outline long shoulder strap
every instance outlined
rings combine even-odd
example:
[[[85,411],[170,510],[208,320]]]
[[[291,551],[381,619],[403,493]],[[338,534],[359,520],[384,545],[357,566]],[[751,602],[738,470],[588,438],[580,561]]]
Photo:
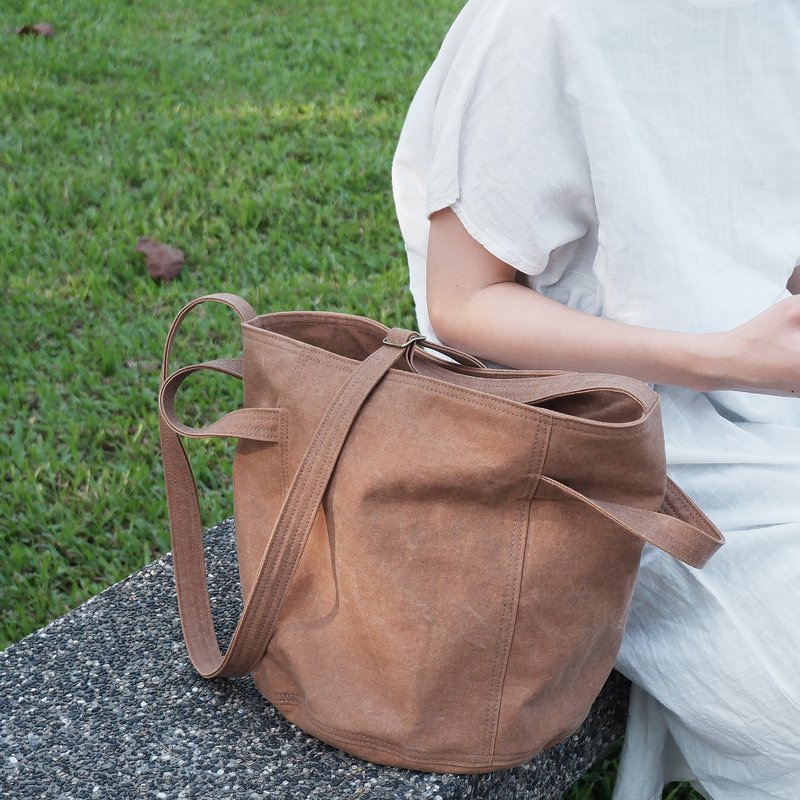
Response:
[[[168,334],[162,360],[162,384],[159,398],[161,447],[173,552],[173,564],[180,617],[188,652],[193,663],[206,661],[213,656],[216,640],[208,591],[200,513],[195,482],[188,458],[178,434],[188,435],[186,428],[177,421],[174,406],[174,395],[182,378],[168,380],[170,356],[175,337],[184,319],[197,306],[206,302],[220,302],[234,309],[242,321],[256,317],[252,307],[239,297],[219,294],[202,297],[185,306],[176,317]],[[241,363],[229,362],[218,371],[241,378]],[[192,431],[195,436],[203,435],[204,431]]]

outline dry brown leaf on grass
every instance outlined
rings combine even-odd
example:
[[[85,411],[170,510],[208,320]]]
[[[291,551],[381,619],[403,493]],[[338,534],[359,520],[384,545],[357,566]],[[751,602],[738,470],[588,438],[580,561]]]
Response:
[[[185,262],[185,255],[183,251],[172,246],[147,237],[142,237],[137,241],[136,251],[144,254],[146,261],[146,268],[153,279],[158,280],[169,281],[176,277],[181,271]]]
[[[30,35],[41,36],[49,38],[53,37],[55,31],[52,25],[48,23],[40,22],[40,23],[24,25],[16,31],[18,35]]]

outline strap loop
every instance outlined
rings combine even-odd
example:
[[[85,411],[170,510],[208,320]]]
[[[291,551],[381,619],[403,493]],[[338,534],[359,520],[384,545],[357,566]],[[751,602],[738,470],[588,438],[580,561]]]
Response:
[[[239,296],[227,293],[215,293],[198,298],[185,306],[178,314],[174,320],[168,334],[163,355],[161,378],[162,382],[166,381],[169,374],[169,361],[174,340],[186,316],[199,305],[206,302],[216,302],[226,305],[234,310],[242,322],[254,319],[257,315],[252,306]]]
[[[554,479],[542,475],[541,482],[576,501],[583,503],[617,524],[627,532],[653,545],[693,567],[702,568],[725,541],[723,536],[703,514],[686,498],[685,516],[691,515],[693,524],[671,515],[592,499]],[[663,508],[672,509],[676,492],[681,492],[670,480],[667,485],[667,494]]]
[[[159,406],[161,417],[167,425],[174,433],[193,438],[221,438],[234,437],[266,442],[279,442],[281,410],[276,408],[242,408],[229,413],[210,425],[200,428],[193,428],[185,425],[178,419],[175,407],[175,399],[178,389],[185,379],[197,371],[206,370],[218,372],[242,379],[242,365],[240,360],[216,360],[182,368],[174,373],[162,384],[159,396]]]

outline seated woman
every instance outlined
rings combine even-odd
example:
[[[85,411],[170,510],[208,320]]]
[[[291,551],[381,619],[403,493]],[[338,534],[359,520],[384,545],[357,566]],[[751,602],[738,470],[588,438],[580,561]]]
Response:
[[[652,383],[661,396],[670,474],[724,532],[728,543],[701,572],[647,547],[617,667],[634,682],[626,740],[614,797],[618,800],[660,800],[665,782],[685,779],[712,800],[797,800],[800,781],[800,401],[800,332],[800,255],[800,56],[800,8],[791,0],[624,0],[600,5],[586,0],[468,0],[411,105],[392,171],[397,208],[408,256],[420,331],[484,358],[511,367],[621,373]]]

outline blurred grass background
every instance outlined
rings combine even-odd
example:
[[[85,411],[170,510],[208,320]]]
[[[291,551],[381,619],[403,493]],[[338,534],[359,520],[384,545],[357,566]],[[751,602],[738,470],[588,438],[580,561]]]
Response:
[[[4,0],[0,16],[0,288],[4,297],[0,326],[0,393],[2,494],[0,498],[0,647],[13,642],[167,551],[169,545],[158,448],[156,404],[160,353],[169,321],[184,303],[208,291],[231,291],[245,296],[258,310],[323,309],[363,314],[393,325],[415,327],[402,244],[392,205],[389,165],[405,111],[462,0],[333,0],[323,3],[306,0],[104,0]],[[204,306],[180,338],[177,360],[193,361],[237,352],[237,325],[226,310]],[[208,525],[231,515],[228,484],[230,444],[190,443]],[[193,381],[184,393],[184,417],[200,421],[239,403],[238,385],[211,377]],[[134,248],[139,236],[151,236],[184,249],[188,261],[179,279],[167,285],[152,282]],[[615,766],[613,755],[572,791],[571,800],[610,798]],[[53,39],[15,35],[14,28],[43,20],[55,26]],[[680,786],[664,793],[673,799],[696,796]]]

